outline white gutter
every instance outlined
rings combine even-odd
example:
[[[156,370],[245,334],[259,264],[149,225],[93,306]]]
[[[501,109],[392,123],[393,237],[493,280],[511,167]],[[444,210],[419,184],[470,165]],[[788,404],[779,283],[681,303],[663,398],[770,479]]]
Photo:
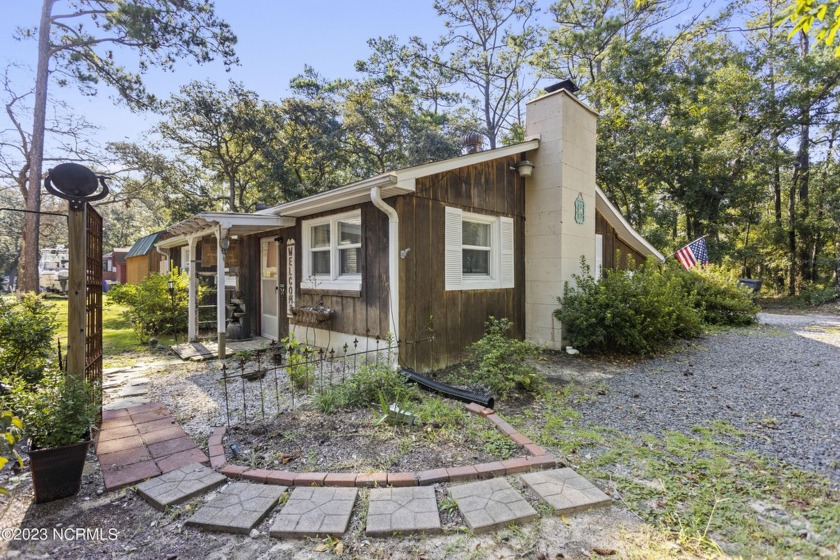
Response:
[[[370,189],[371,202],[388,216],[389,222],[389,238],[388,242],[389,266],[389,279],[388,283],[389,297],[389,313],[393,339],[398,346],[399,344],[399,239],[399,218],[396,210],[382,199],[380,186],[375,186]]]

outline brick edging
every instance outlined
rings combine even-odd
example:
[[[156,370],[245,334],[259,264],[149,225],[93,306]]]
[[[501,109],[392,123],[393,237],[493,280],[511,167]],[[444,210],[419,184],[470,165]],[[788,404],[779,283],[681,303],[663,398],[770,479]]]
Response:
[[[295,472],[267,469],[254,469],[244,466],[227,464],[222,442],[227,430],[224,426],[215,428],[208,442],[211,467],[230,478],[241,478],[259,483],[289,486],[370,487],[431,485],[440,482],[458,482],[486,478],[492,478],[536,470],[550,469],[563,465],[544,449],[519,432],[492,410],[475,403],[469,403],[465,407],[468,411],[487,418],[501,432],[507,435],[519,446],[527,452],[530,456],[458,467],[438,468],[417,472],[336,473],[314,472]]]

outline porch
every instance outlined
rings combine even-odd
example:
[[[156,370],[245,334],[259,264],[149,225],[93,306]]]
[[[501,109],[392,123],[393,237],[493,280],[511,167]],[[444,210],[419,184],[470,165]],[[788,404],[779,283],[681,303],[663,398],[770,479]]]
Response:
[[[204,359],[227,356],[227,336],[229,323],[247,316],[248,328],[241,327],[241,336],[247,339],[266,332],[257,331],[256,313],[261,313],[258,292],[262,291],[275,298],[279,288],[276,265],[274,275],[269,277],[275,287],[263,286],[260,258],[266,258],[252,247],[258,235],[270,236],[275,232],[295,225],[295,218],[256,214],[222,213],[202,213],[169,227],[172,236],[156,244],[157,250],[167,256],[170,270],[174,265],[189,271],[188,290],[188,343],[178,352],[181,357]],[[216,343],[198,343],[201,326],[215,330]],[[231,343],[243,347],[229,346],[237,351],[259,342],[260,339]],[[278,303],[274,312],[280,313]]]

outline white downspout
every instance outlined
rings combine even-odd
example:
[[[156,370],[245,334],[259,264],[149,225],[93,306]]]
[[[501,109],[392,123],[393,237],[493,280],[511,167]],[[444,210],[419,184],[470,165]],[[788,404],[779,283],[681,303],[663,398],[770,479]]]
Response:
[[[398,344],[400,340],[399,335],[399,218],[395,209],[383,201],[381,194],[381,188],[377,186],[371,188],[371,202],[388,216],[389,222],[389,238],[388,243],[389,265],[388,271],[389,275],[389,313],[394,343]]]

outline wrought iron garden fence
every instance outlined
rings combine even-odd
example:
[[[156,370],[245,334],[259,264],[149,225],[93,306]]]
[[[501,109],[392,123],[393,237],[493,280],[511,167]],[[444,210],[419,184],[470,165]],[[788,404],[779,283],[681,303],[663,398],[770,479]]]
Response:
[[[324,348],[306,345],[300,342],[284,343],[273,342],[263,349],[238,353],[222,364],[220,381],[223,387],[223,402],[227,426],[258,420],[264,421],[284,411],[296,408],[310,397],[347,380],[363,366],[378,365],[384,363],[393,364],[399,354],[400,342],[376,338],[372,347],[361,348],[358,339],[337,348]]]

